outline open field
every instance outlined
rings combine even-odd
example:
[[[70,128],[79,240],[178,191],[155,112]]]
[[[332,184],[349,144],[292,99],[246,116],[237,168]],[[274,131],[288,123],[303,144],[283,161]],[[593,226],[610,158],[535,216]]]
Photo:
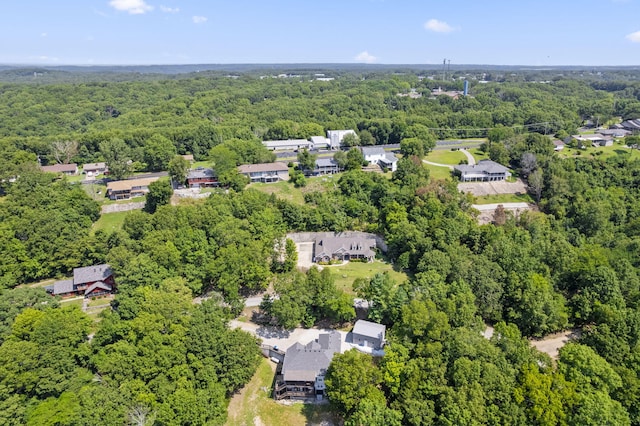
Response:
[[[431,179],[436,180],[443,180],[451,178],[451,170],[447,167],[442,167],[429,164],[423,164],[429,171],[429,175]]]
[[[566,147],[562,150],[557,152],[558,155],[562,157],[574,157],[597,158],[604,159],[618,155],[623,156],[629,156],[630,159],[640,159],[640,150],[636,149],[626,148],[622,145],[618,144],[614,144],[613,146],[607,147],[590,147],[586,149],[578,149]]]
[[[322,268],[329,268],[335,279],[337,288],[351,294],[355,294],[353,290],[353,283],[356,278],[371,278],[377,273],[388,272],[397,285],[408,279],[405,273],[395,271],[392,265],[377,259],[373,262],[368,263],[354,262],[350,262],[344,265],[326,266]]]
[[[287,200],[300,205],[304,204],[304,194],[311,192],[324,192],[333,187],[334,183],[339,180],[340,174],[331,175],[307,178],[307,185],[302,188],[295,188],[291,182],[287,181],[283,181],[275,183],[252,183],[246,188],[252,188],[268,194],[275,194],[279,198]]]
[[[427,160],[436,163],[452,165],[458,165],[461,161],[466,160],[466,156],[459,150],[453,151],[449,150],[435,150],[430,152],[425,158]]]
[[[330,412],[328,403],[321,405],[296,403],[285,405],[277,402],[270,397],[272,384],[275,372],[275,364],[263,358],[255,374],[249,383],[237,394],[233,396],[228,407],[228,413],[227,426],[252,426],[256,425],[265,426],[306,425],[322,424],[328,426],[337,423]]]
[[[129,212],[119,212],[102,214],[98,220],[94,224],[92,228],[94,232],[100,230],[104,230],[110,232],[121,229],[125,218]]]

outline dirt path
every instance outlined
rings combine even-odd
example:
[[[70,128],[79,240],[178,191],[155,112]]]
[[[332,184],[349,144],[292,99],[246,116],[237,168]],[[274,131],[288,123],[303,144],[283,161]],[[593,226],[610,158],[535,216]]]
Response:
[[[451,170],[453,170],[455,166],[438,163],[433,162],[426,160],[422,160],[425,164],[429,164],[429,165],[441,167],[445,167]]]
[[[554,360],[558,358],[559,353],[558,351],[567,343],[580,337],[581,335],[581,330],[577,329],[571,329],[563,332],[550,335],[542,339],[536,340],[530,340],[531,345],[541,352],[547,353]]]

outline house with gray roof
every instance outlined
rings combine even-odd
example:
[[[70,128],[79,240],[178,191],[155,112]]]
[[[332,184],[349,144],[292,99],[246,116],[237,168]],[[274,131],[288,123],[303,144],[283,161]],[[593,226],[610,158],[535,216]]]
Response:
[[[283,180],[289,180],[289,169],[286,164],[279,162],[270,163],[249,164],[238,166],[238,172],[250,178],[250,182],[265,182],[263,183],[277,182]]]
[[[344,261],[359,259],[363,259],[367,261],[373,261],[375,257],[376,240],[374,238],[358,237],[329,237],[317,238],[314,243],[313,258],[313,262],[329,262],[333,260]]]
[[[197,169],[189,171],[187,175],[187,184],[189,188],[196,188],[211,187],[218,186],[218,180],[216,174],[214,170],[210,168],[197,168]]]
[[[636,119],[626,120],[620,124],[620,127],[633,133],[637,133],[640,132],[640,118]]]
[[[75,268],[73,272],[73,279],[62,280],[56,282],[52,285],[45,287],[45,290],[52,295],[64,297],[76,296],[93,297],[115,292],[115,283],[111,267],[107,264],[103,264],[79,268]]]
[[[288,348],[285,354],[280,373],[276,377],[273,394],[275,399],[322,399],[325,395],[325,388],[324,377],[334,355],[341,352],[342,339],[339,331],[333,331],[329,333],[320,334],[317,339],[305,345],[297,343]]]
[[[72,176],[78,174],[78,168],[76,162],[71,164],[57,164],[45,166],[41,166],[40,169],[44,172],[52,173],[61,174]]]
[[[376,323],[364,320],[359,320],[355,323],[352,335],[353,343],[362,346],[368,347],[374,349],[381,349],[385,342],[385,336],[386,326]]]
[[[465,164],[454,166],[455,171],[463,182],[480,181],[503,181],[511,175],[508,168],[491,160],[482,160],[474,165],[465,165]]]
[[[324,149],[329,149],[331,144],[331,140],[323,136],[311,136],[310,138],[311,144],[311,148],[315,150]]]
[[[309,175],[317,176],[334,174],[340,171],[338,164],[333,158],[318,158],[315,163],[315,170],[309,171]]]

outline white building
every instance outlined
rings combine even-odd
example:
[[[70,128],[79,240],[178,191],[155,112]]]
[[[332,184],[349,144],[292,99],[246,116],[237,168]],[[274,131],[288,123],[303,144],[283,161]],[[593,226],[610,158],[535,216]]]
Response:
[[[330,149],[339,149],[343,141],[344,137],[348,134],[352,134],[357,137],[357,133],[353,130],[328,130],[327,133],[327,137],[330,141]]]

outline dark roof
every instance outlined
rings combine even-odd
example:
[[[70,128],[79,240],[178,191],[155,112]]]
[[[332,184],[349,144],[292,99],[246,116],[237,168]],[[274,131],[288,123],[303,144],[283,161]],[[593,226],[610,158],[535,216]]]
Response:
[[[380,340],[382,342],[384,339],[386,328],[384,325],[364,320],[358,320],[354,326],[353,333],[363,336],[369,337]]]
[[[210,178],[212,178],[216,177],[214,170],[209,168],[204,168],[206,169],[200,169],[190,170],[187,176],[187,179]]]
[[[93,291],[98,288],[106,291],[111,292],[113,288],[112,287],[112,286],[101,281],[98,281],[87,288],[84,292],[85,296],[90,294]]]
[[[287,350],[284,359],[282,369],[282,373],[284,381],[305,381],[310,382],[315,381],[317,375],[323,373],[328,367],[335,353],[341,350],[341,334],[335,330],[330,333],[320,334],[317,341],[313,341],[305,345],[296,343]]]
[[[87,163],[83,165],[83,171],[88,172],[86,171],[91,171],[103,169],[106,169],[106,163],[102,162],[98,162],[100,163]]]
[[[336,253],[348,253],[352,255],[359,254],[369,257],[375,256],[375,252],[371,249],[376,246],[376,242],[374,238],[356,237],[351,238],[347,237],[328,237],[316,239],[314,247],[315,256],[325,255],[330,256]]]
[[[74,291],[74,281],[70,279],[68,280],[63,280],[55,282],[54,281],[52,292],[53,295],[61,295],[70,293]]]
[[[363,155],[366,157],[366,156],[379,155],[385,156],[385,152],[383,148],[381,147],[362,147],[361,150]]]
[[[464,172],[476,172],[481,173],[483,172],[492,174],[499,173],[504,173],[508,172],[508,168],[502,165],[491,160],[481,160],[475,165],[460,165],[454,166],[455,169]]]
[[[74,271],[73,283],[77,285],[85,283],[90,283],[100,281],[104,281],[113,274],[111,267],[107,264],[103,264],[101,265],[97,265],[80,268],[75,268]]]
[[[385,153],[385,157],[383,159],[384,162],[389,163],[393,163],[398,161],[398,159],[395,155],[394,153]]]
[[[72,172],[77,172],[77,166],[76,162],[71,164],[58,164],[46,166],[41,166],[41,170],[45,172],[57,173]]]
[[[334,159],[330,158],[320,158],[316,160],[316,168],[325,167],[337,167],[337,163]]]

